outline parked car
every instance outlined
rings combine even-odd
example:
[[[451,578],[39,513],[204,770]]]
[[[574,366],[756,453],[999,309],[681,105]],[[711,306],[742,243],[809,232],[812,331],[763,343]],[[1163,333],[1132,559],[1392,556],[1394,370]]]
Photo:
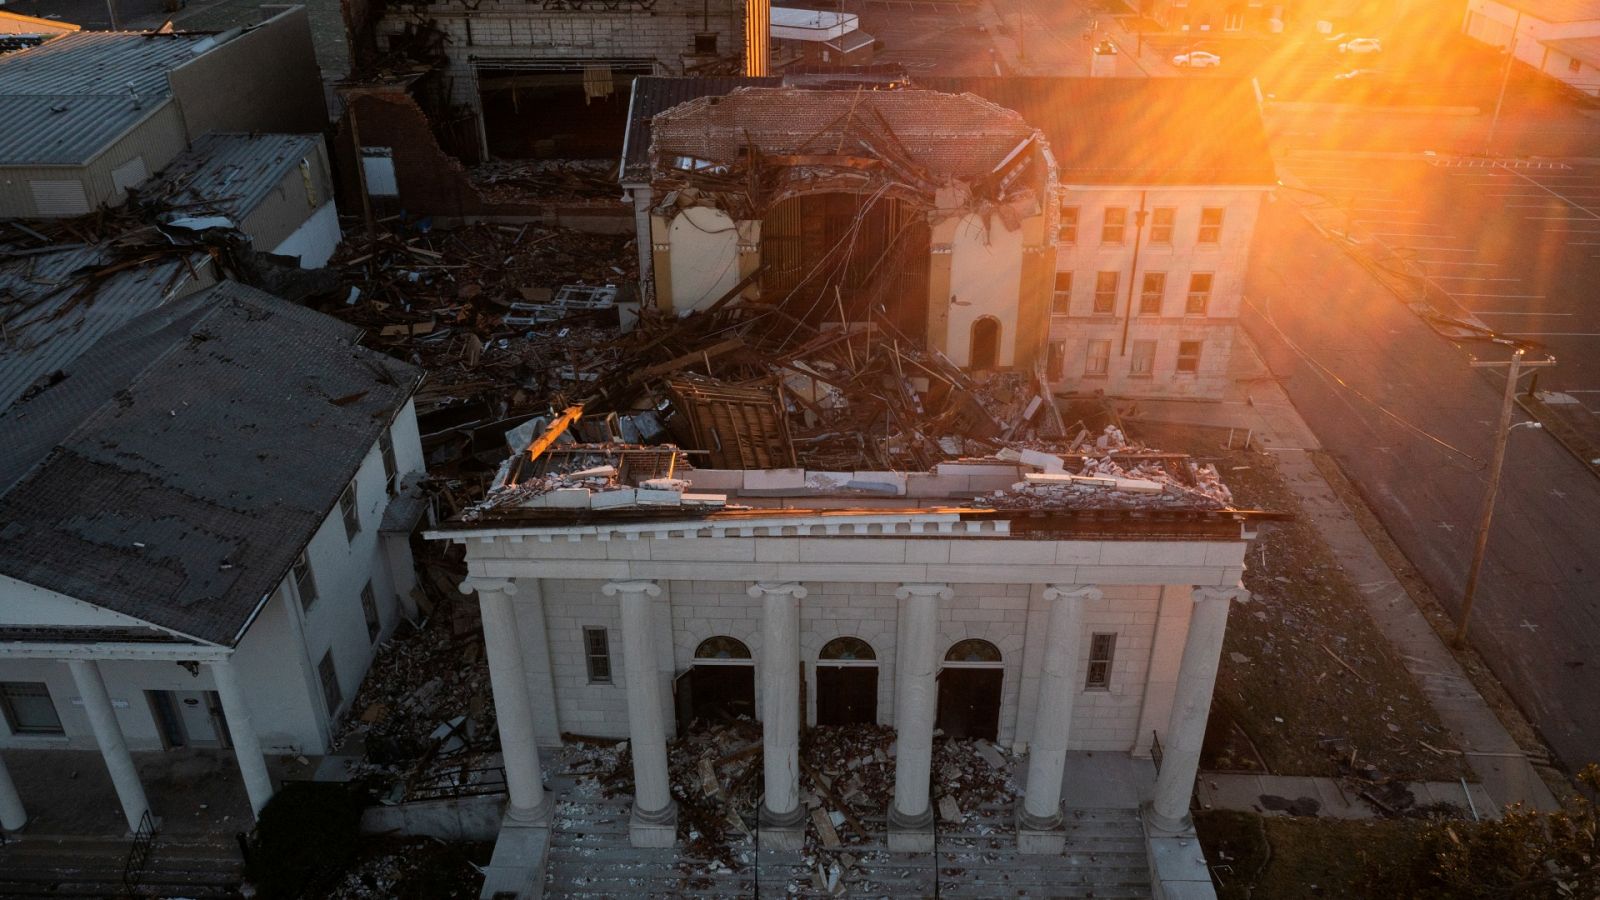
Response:
[[[1357,38],[1338,44],[1340,53],[1348,53],[1357,55],[1379,53],[1382,49],[1380,41],[1374,38]]]
[[[1371,81],[1381,77],[1382,73],[1380,70],[1370,69],[1356,69],[1333,76],[1335,81]]]
[[[1172,61],[1174,66],[1189,68],[1205,68],[1221,66],[1221,56],[1205,51],[1191,51],[1191,52],[1174,56]]]

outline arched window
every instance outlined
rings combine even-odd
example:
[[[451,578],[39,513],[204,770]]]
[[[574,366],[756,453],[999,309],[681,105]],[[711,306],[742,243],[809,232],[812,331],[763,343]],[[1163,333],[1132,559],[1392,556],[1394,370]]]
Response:
[[[945,655],[945,662],[983,664],[998,664],[1002,662],[1002,656],[998,648],[990,642],[979,639],[965,639],[954,644]]]
[[[752,658],[747,646],[736,638],[725,636],[714,636],[701,642],[696,649],[694,658],[698,661],[748,661]]]
[[[827,643],[819,653],[819,661],[876,661],[876,654],[867,642],[855,637],[838,637]]]
[[[983,316],[974,321],[971,327],[971,335],[969,353],[969,368],[977,370],[992,369],[998,365],[1001,336],[1001,324],[994,316]]]

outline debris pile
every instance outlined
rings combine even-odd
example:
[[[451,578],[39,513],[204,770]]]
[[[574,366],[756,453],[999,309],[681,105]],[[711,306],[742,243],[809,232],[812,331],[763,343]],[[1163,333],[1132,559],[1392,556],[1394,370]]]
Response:
[[[616,161],[611,160],[558,159],[536,160],[497,160],[477,165],[470,172],[470,177],[485,201],[493,203],[514,202],[535,198],[546,201],[573,201],[599,199],[615,202],[618,194]]]

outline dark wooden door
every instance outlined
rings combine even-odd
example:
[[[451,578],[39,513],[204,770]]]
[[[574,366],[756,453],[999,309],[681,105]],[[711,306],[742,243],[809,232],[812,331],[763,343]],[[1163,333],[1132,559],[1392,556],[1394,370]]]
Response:
[[[818,726],[831,725],[871,724],[876,722],[878,691],[878,670],[876,666],[835,666],[819,665],[817,669],[817,722]]]
[[[1002,669],[964,668],[946,668],[940,673],[937,721],[935,725],[949,737],[997,740],[1004,673]]]
[[[690,670],[690,687],[692,717],[714,722],[742,716],[754,719],[755,715],[755,686],[753,665],[697,665]]]

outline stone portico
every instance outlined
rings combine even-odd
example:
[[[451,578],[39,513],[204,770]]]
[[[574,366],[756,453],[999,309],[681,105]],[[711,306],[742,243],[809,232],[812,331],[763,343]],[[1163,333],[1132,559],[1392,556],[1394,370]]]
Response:
[[[887,812],[889,849],[908,852],[932,851],[935,831],[928,780],[936,729],[959,705],[951,693],[967,682],[999,687],[967,707],[997,741],[1029,755],[1025,797],[1017,812],[1019,851],[1061,853],[1063,805],[1072,806],[1077,750],[1148,758],[1155,739],[1165,755],[1145,821],[1151,834],[1184,830],[1229,603],[1237,596],[1250,524],[1228,515],[1178,527],[1129,519],[1085,534],[1053,531],[988,510],[906,508],[878,510],[753,510],[640,521],[459,523],[431,535],[465,544],[469,574],[461,590],[477,593],[483,606],[510,797],[501,846],[508,846],[507,832],[548,823],[536,744],[566,731],[629,740],[636,784],[628,835],[636,847],[670,847],[677,834],[665,744],[675,730],[675,683],[698,666],[713,663],[754,669],[753,714],[763,723],[764,791],[758,822],[763,847],[800,847],[806,810],[799,797],[799,730],[818,721],[820,648],[843,635],[860,640],[876,664],[877,688],[860,692],[875,721],[897,728],[893,800]],[[748,648],[748,659],[706,660],[697,654],[712,639]],[[590,658],[607,647],[605,682],[596,682]],[[527,865],[497,850],[496,866]],[[968,672],[998,673],[998,678],[964,679]]]

